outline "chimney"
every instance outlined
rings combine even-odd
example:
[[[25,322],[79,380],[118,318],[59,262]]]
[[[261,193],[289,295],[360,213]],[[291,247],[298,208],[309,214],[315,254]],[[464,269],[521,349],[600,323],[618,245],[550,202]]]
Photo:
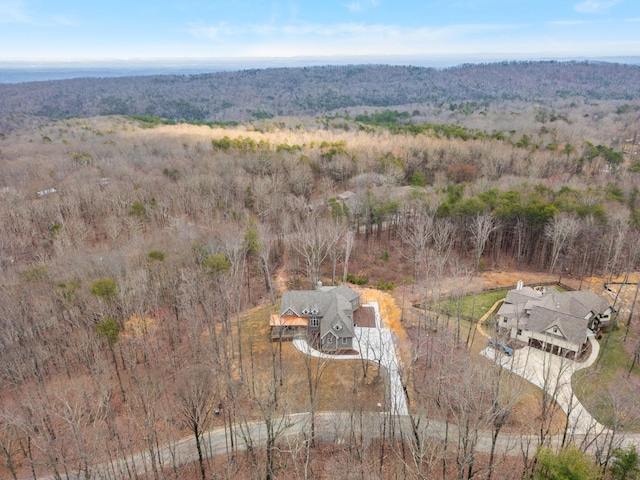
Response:
[[[516,288],[516,290],[521,291],[523,288],[523,282],[522,280],[518,280]]]

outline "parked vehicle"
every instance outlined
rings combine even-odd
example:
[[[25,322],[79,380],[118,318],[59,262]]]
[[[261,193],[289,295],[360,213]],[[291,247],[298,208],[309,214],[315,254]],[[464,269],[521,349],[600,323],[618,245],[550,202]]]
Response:
[[[509,356],[513,355],[514,351],[514,349],[506,344],[505,342],[501,340],[497,340],[493,338],[489,338],[489,345],[495,349],[501,349],[505,354]]]

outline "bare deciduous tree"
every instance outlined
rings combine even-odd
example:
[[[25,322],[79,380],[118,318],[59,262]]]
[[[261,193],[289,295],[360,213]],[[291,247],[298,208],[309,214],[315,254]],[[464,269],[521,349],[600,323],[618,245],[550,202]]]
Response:
[[[561,253],[567,247],[577,234],[580,226],[578,221],[574,216],[563,213],[555,215],[550,223],[545,227],[545,236],[551,241],[552,245],[551,262],[549,272],[552,273],[556,266]]]
[[[430,240],[433,234],[433,230],[434,216],[426,211],[415,212],[413,217],[407,218],[403,225],[401,232],[402,241],[412,249],[413,253],[413,260],[414,268],[413,275],[414,281],[419,281],[421,273],[421,268],[424,264],[425,260],[425,253]]]
[[[191,432],[195,438],[199,466],[202,480],[207,480],[206,471],[204,434],[208,426],[211,413],[213,409],[214,401],[212,375],[208,368],[202,365],[184,372],[178,380],[177,396],[179,409],[184,424]]]
[[[355,233],[350,229],[345,232],[343,237],[344,245],[344,266],[342,282],[346,282],[347,280],[349,261],[351,252],[355,243]]]
[[[306,220],[297,222],[294,234],[291,235],[291,244],[296,252],[304,259],[305,263],[307,276],[310,282],[310,287],[314,289],[321,277],[321,268],[322,264],[329,254],[330,250],[334,248],[340,236],[335,233],[340,231],[335,226],[332,221],[323,219],[319,214],[313,213]]]
[[[480,260],[490,234],[498,228],[498,223],[491,214],[485,214],[481,215],[479,214],[472,219],[469,227],[472,238],[474,249],[474,264],[477,271],[480,265]]]

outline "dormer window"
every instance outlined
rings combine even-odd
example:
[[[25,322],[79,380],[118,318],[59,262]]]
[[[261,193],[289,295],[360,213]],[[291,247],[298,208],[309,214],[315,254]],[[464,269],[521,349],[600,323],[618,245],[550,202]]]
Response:
[[[310,313],[308,308],[304,308],[302,311],[302,312],[304,315],[308,315]]]
[[[313,315],[317,315],[319,312],[317,308],[313,308],[311,311],[311,312]]]
[[[334,330],[336,331],[340,331],[342,329],[342,325],[338,324],[335,324],[333,327]]]

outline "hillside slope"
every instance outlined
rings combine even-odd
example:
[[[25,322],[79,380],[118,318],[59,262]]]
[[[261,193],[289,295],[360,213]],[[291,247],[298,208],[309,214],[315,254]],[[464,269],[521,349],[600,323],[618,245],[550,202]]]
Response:
[[[182,76],[173,75],[69,80],[0,85],[0,115],[18,114],[61,118],[116,114],[143,114],[190,121],[267,119],[276,115],[315,115],[355,106],[390,106],[416,104],[442,105],[448,102],[508,100],[533,100],[574,97],[596,100],[612,99],[631,100],[640,97],[640,67],[620,64],[550,61],[546,62],[521,62],[469,65],[442,70],[400,66],[334,66],[253,70]]]

